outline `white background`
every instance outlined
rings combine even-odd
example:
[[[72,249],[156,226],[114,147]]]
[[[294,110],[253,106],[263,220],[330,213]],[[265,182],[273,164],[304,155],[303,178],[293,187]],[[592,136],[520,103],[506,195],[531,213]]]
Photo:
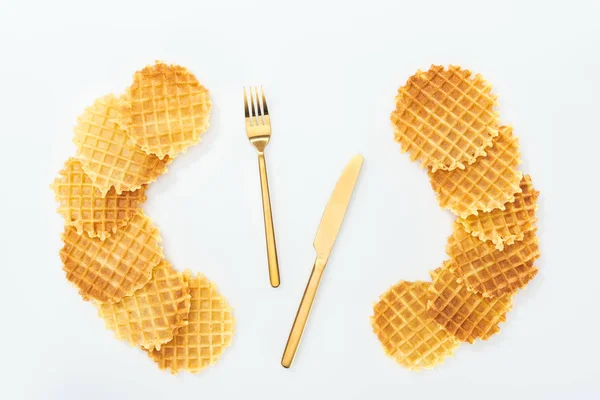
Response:
[[[0,327],[0,399],[234,398],[291,399],[310,398],[370,399],[385,398],[553,398],[599,398],[598,304],[598,172],[600,65],[600,3],[596,1],[391,1],[384,2],[240,1],[71,1],[2,1],[0,7],[0,141],[2,148]],[[75,154],[71,139],[76,116],[97,97],[124,90],[134,71],[157,59],[188,66],[211,92],[213,103],[211,126],[202,143],[178,158],[151,189],[144,208],[161,229],[166,256],[178,268],[203,272],[215,282],[234,308],[238,327],[232,346],[215,366],[198,375],[162,373],[144,354],[113,338],[93,310],[65,280],[58,255],[62,225],[49,185],[67,157]],[[499,96],[501,117],[520,137],[524,170],[540,191],[539,228],[542,250],[539,276],[518,296],[500,335],[459,349],[454,358],[434,370],[420,373],[407,371],[385,356],[368,323],[374,300],[399,279],[423,279],[445,259],[444,247],[453,216],[439,209],[424,172],[398,150],[389,121],[396,91],[417,68],[427,69],[431,63],[460,64],[484,75]],[[312,241],[328,197],[345,163],[357,152],[366,160],[349,212],[327,269],[295,363],[289,371],[279,366],[281,354],[313,261]],[[282,280],[279,290],[268,285],[256,153],[246,140],[242,115],[242,85],[264,84],[272,115],[273,137],[267,153]]]

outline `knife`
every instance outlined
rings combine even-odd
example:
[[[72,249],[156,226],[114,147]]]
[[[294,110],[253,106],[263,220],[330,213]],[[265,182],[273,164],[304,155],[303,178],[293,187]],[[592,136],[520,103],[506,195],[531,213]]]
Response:
[[[317,255],[310,277],[292,327],[281,362],[283,367],[289,368],[295,355],[305,327],[320,280],[343,221],[356,183],[363,163],[362,155],[355,155],[347,165],[337,183],[328,202],[321,220],[313,245],[316,251]]]

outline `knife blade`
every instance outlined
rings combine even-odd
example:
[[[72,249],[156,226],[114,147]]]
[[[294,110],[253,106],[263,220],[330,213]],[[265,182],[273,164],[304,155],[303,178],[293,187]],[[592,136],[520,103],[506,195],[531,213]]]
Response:
[[[318,256],[327,259],[330,254],[337,237],[343,221],[364,160],[361,155],[355,155],[345,168],[336,184],[331,196],[327,204],[317,231],[313,244]]]
[[[317,257],[295,318],[281,361],[282,367],[289,368],[293,360],[300,342],[318,287],[320,280],[343,221],[356,183],[363,163],[362,155],[356,155],[346,166],[334,189],[323,214],[313,245],[317,253]]]

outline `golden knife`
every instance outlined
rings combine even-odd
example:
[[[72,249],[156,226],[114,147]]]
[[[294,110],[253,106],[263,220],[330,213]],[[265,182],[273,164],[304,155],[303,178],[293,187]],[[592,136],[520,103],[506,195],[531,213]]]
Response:
[[[313,245],[317,254],[316,260],[291,330],[281,362],[283,367],[289,368],[293,360],[303,333],[321,277],[340,229],[364,160],[361,155],[355,155],[345,168],[335,187],[324,212]]]

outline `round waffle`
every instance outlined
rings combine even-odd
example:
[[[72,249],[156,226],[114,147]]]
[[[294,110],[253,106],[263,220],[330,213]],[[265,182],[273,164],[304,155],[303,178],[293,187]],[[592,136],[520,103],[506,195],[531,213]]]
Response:
[[[159,232],[138,205],[146,200],[146,187],[166,170],[173,157],[199,141],[200,134],[207,129],[211,104],[207,91],[188,70],[179,66],[157,63],[136,73],[132,84],[120,98],[111,94],[98,99],[79,116],[75,129],[76,158],[68,160],[51,186],[59,203],[58,211],[66,219],[60,256],[67,280],[77,287],[82,298],[94,302],[108,329],[114,331],[116,337],[148,352],[162,368],[170,368],[174,374],[181,368],[196,372],[215,362],[231,341],[234,323],[229,305],[208,280],[201,276],[192,279],[190,273],[178,273],[163,257]]]
[[[59,176],[54,180],[52,187],[59,205],[57,212],[64,217],[66,225],[74,227],[79,235],[86,233],[91,237],[97,237],[102,241],[122,227],[139,211],[139,204],[146,200],[145,191],[147,186],[135,191],[125,191],[117,195],[114,188],[110,189],[104,197],[99,190],[93,186],[91,179],[85,174],[79,161],[72,158],[65,163],[64,169],[59,172]]]
[[[136,144],[148,154],[156,154],[161,160],[166,156],[174,157],[179,153],[186,150],[190,146],[199,142],[201,134],[207,130],[211,107],[208,90],[199,83],[195,76],[184,67],[156,62],[155,65],[148,66],[135,73],[133,83],[126,91],[121,100],[120,114],[117,120]]]
[[[107,329],[114,331],[117,338],[126,341],[135,346],[140,346],[147,349],[160,349],[161,345],[173,339],[174,331],[185,325],[190,308],[189,284],[184,278],[182,273],[177,272],[166,260],[162,260],[152,271],[152,279],[133,294],[114,304],[106,303],[99,306],[99,315],[105,322]]]
[[[520,162],[518,140],[508,126],[500,126],[495,112],[496,98],[491,92],[491,86],[478,75],[472,78],[470,71],[454,66],[447,68],[432,66],[428,72],[417,71],[398,92],[395,110],[391,117],[395,130],[395,137],[404,152],[410,152],[410,160],[418,160],[426,167],[440,207],[451,210],[458,217],[446,249],[451,258],[431,274],[433,284],[403,281],[384,294],[376,305],[372,325],[387,354],[392,355],[402,366],[418,369],[420,337],[412,334],[425,324],[426,319],[415,317],[424,296],[414,293],[427,287],[427,315],[456,340],[472,343],[477,339],[486,340],[500,330],[499,324],[505,321],[507,312],[512,308],[512,295],[536,276],[538,270],[533,263],[540,256],[536,234],[536,215],[538,192],[534,190],[529,176],[523,176],[517,167]],[[442,360],[433,358],[433,362],[422,365],[426,368]]]
[[[401,365],[412,370],[429,369],[442,362],[447,356],[451,355],[460,343],[456,338],[447,332],[431,318],[427,310],[427,300],[430,282],[413,282],[401,281],[383,294],[374,306],[374,314],[371,318],[372,327],[383,347],[386,354],[392,357]]]
[[[60,256],[67,279],[77,287],[81,296],[86,300],[95,300],[101,303],[114,303],[120,301],[123,297],[132,295],[135,291],[145,285],[151,279],[152,269],[162,260],[162,249],[159,245],[160,239],[159,232],[150,219],[140,212],[132,218],[125,227],[118,230],[115,234],[103,241],[97,238],[91,238],[86,235],[78,235],[76,228],[66,227],[62,237],[64,245],[60,252]]]
[[[503,126],[492,147],[487,151],[487,155],[481,158],[474,164],[467,167],[463,170],[443,171],[429,172],[431,185],[436,194],[439,205],[445,209],[449,209],[458,216],[464,218],[472,214],[478,215],[479,211],[488,212],[497,209],[505,210],[506,204],[515,201],[515,194],[521,192],[520,183],[523,174],[516,168],[520,162],[520,155],[517,137],[512,135],[512,128]]]
[[[118,115],[118,99],[112,94],[98,99],[79,116],[77,125],[74,129],[75,133],[74,142],[77,147],[77,157],[81,163],[84,171],[89,177],[95,187],[99,189],[103,196],[107,195],[111,187],[115,188],[116,193],[120,194],[124,191],[132,191],[140,188],[145,184],[155,181],[157,177],[167,170],[168,159],[160,160],[157,156],[147,154],[139,148],[130,140],[125,131],[114,122]]]
[[[520,182],[520,186],[521,192],[515,194],[515,200],[511,203],[505,204],[505,210],[495,209],[489,212],[484,212],[458,219],[465,230],[483,241],[492,241],[498,250],[502,250],[505,245],[510,245],[523,238],[525,233],[534,229],[537,221],[535,214],[537,207],[537,199],[539,195],[538,191],[534,190],[531,179],[529,175],[525,175]]]
[[[470,289],[486,297],[497,297],[507,294],[513,293],[522,288],[537,274],[538,270],[534,265],[534,261],[540,256],[538,241],[534,230],[526,232],[523,239],[505,247],[501,252],[490,242],[484,242],[468,233],[463,229],[461,224],[454,222],[453,235],[449,237],[446,250],[453,262],[449,265],[449,269],[456,274],[460,282],[464,282]]]
[[[452,262],[445,262],[443,267],[430,272],[433,282],[429,289],[430,295],[427,307],[430,316],[447,331],[461,341],[472,343],[478,338],[484,340],[501,331],[498,324],[505,321],[507,312],[512,308],[511,296],[507,295],[495,298],[486,298],[479,294],[468,290],[466,286],[457,282],[457,277],[450,271]]]
[[[474,163],[481,156],[485,156],[487,147],[491,146],[493,138],[498,135],[498,116],[494,109],[496,105],[496,96],[491,93],[491,85],[478,74],[473,77],[471,71],[452,65],[447,68],[433,65],[427,72],[419,71],[408,79],[406,85],[400,88],[396,100],[396,109],[390,116],[395,129],[395,140],[400,143],[402,152],[409,152],[411,160],[420,160],[422,166],[428,166],[432,171],[445,170],[464,169],[466,165]]]
[[[191,305],[188,318],[188,324],[179,329],[172,340],[162,346],[160,350],[149,351],[149,356],[158,364],[160,369],[170,369],[171,373],[176,374],[182,370],[196,373],[215,363],[226,348],[230,346],[234,329],[234,321],[230,307],[224,297],[220,295],[213,283],[199,273],[196,277],[192,277],[190,271],[185,271],[184,275],[189,282],[189,286],[191,297]]]

